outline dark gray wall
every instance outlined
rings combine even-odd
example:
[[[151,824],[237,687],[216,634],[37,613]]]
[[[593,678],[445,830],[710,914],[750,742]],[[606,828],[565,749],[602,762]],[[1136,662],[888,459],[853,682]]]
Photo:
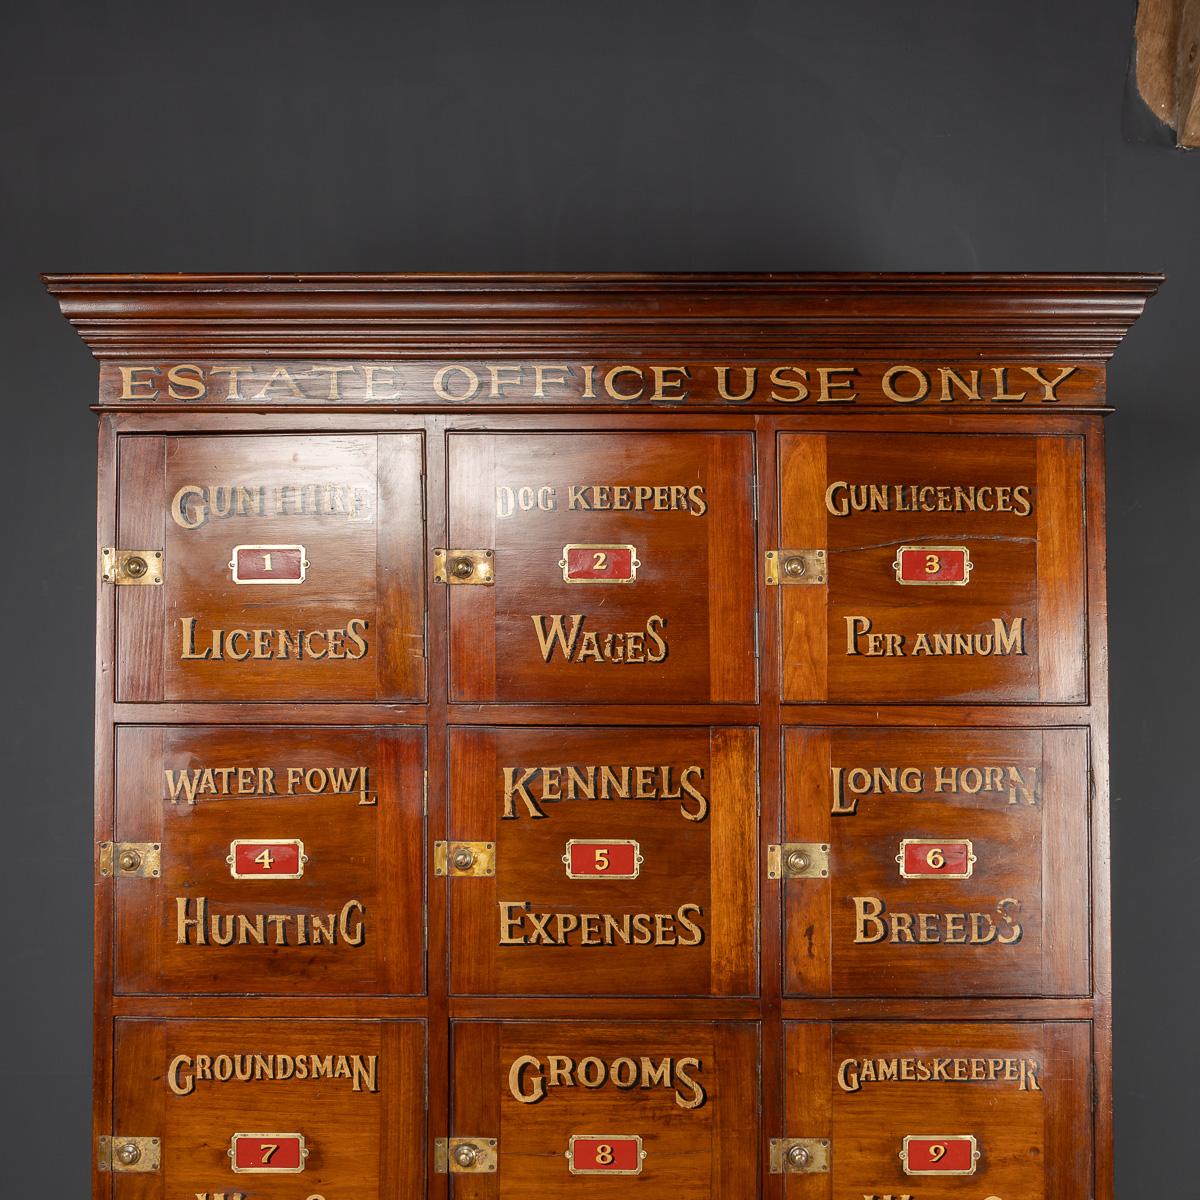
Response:
[[[1200,159],[1147,143],[1146,122],[1124,101],[1134,8],[1130,0],[954,0],[950,2],[743,0],[379,4],[268,0],[198,4],[31,0],[7,6],[0,58],[0,275],[5,403],[3,666],[9,683],[0,730],[8,755],[3,823],[3,1115],[6,1195],[86,1195],[89,1106],[91,736],[94,364],[39,286],[36,271],[646,269],[1165,269],[1171,278],[1114,362],[1110,443],[1118,1177],[1120,1200],[1194,1194],[1198,957],[1190,934],[1200,840],[1194,748],[1196,638],[1189,621],[1197,580],[1197,313],[1200,306]]]

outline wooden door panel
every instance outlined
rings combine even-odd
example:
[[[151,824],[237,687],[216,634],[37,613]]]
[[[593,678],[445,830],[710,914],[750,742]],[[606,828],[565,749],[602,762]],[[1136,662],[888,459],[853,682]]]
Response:
[[[1086,995],[1090,990],[1088,833],[1089,755],[1086,729],[977,730],[792,728],[785,731],[785,843],[828,846],[828,875],[785,879],[784,993],[833,996]]]
[[[891,434],[785,434],[779,436],[781,551],[825,550],[826,575],[802,574],[800,584],[780,586],[785,702],[1084,702],[1087,694],[1082,440],[1076,437]]]
[[[756,694],[754,634],[753,439],[748,433],[631,433],[455,434],[449,438],[449,536],[452,548],[494,551],[494,586],[451,586],[451,699],[462,701],[676,702],[683,703],[754,701]]]
[[[678,1200],[740,1200],[758,1193],[759,1030],[755,1023],[682,1022],[625,1024],[554,1023],[458,1022],[453,1026],[452,1138],[495,1138],[498,1163],[496,1173],[451,1175],[453,1200],[472,1200],[610,1196],[623,1187],[633,1187],[640,1196]],[[627,1151],[637,1174],[612,1177],[585,1147],[569,1158],[573,1138],[611,1147],[615,1161]]]
[[[1085,1022],[981,1024],[849,1023],[791,1023],[785,1032],[787,1138],[829,1141],[828,1173],[785,1172],[787,1200],[832,1200],[843,1197],[918,1197],[922,1200],[1083,1200],[1091,1195],[1093,1147],[1091,1120],[1091,1028]]]
[[[419,729],[270,726],[117,727],[116,843],[157,846],[161,864],[156,875],[114,867],[116,989],[119,993],[414,994],[424,991],[423,806],[424,732]]]
[[[747,995],[757,991],[756,909],[758,861],[755,731],[741,728],[459,729],[451,731],[451,798],[447,839],[495,846],[495,875],[448,878],[451,916],[451,982],[454,992],[483,994]]]
[[[315,1196],[377,1200],[422,1194],[425,1176],[424,1129],[425,1031],[419,1021],[176,1020],[120,1019],[116,1022],[113,1120],[116,1137],[159,1137],[162,1167],[154,1173],[114,1173],[113,1200],[147,1200],[244,1195],[249,1200],[303,1200]],[[243,1169],[235,1172],[231,1153],[235,1134],[252,1134],[258,1152],[239,1156]],[[283,1172],[260,1169],[287,1160],[289,1152],[302,1169]],[[297,1155],[297,1135],[304,1140]]]
[[[421,700],[425,692],[422,488],[422,436],[417,434],[370,435],[152,437],[125,434],[119,448],[118,540],[120,548],[163,552],[162,585],[117,587],[117,699],[128,701],[185,700]]]

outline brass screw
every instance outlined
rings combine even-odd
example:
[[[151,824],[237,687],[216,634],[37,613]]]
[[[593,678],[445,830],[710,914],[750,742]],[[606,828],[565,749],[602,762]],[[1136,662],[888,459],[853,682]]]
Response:
[[[801,577],[806,573],[807,567],[804,559],[799,556],[793,556],[786,558],[783,565],[784,573],[793,578],[797,578]]]
[[[120,869],[126,872],[131,872],[137,870],[140,866],[142,862],[142,856],[138,851],[131,849],[125,849],[120,855],[118,860]]]
[[[809,856],[804,851],[794,850],[787,856],[787,866],[790,873],[795,874],[799,874],[805,871],[810,867],[811,863]]]
[[[125,573],[130,577],[135,579],[140,578],[146,574],[149,568],[145,559],[139,556],[135,555],[129,557],[125,560],[124,567]]]
[[[459,1167],[469,1168],[475,1165],[479,1156],[479,1151],[475,1146],[469,1143],[465,1143],[457,1146],[454,1151],[454,1158]]]
[[[806,1166],[810,1160],[810,1156],[809,1152],[805,1147],[798,1145],[794,1145],[788,1150],[787,1155],[788,1162],[794,1167],[798,1168]]]
[[[470,868],[473,864],[475,860],[475,854],[469,847],[460,847],[454,853],[452,859],[452,864],[457,870],[464,871]]]
[[[142,1152],[135,1142],[128,1142],[117,1149],[117,1157],[120,1163],[126,1166],[131,1166],[137,1163],[142,1157]]]

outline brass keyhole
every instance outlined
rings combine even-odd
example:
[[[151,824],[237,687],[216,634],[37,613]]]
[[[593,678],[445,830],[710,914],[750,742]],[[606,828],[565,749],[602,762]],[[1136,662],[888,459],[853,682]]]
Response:
[[[805,1147],[797,1145],[790,1148],[787,1154],[788,1162],[794,1167],[804,1167],[810,1162],[810,1153]]]
[[[455,577],[461,579],[468,579],[474,572],[474,565],[470,559],[465,557],[458,557],[451,560],[449,567],[449,573]]]
[[[459,1167],[469,1168],[475,1165],[479,1157],[479,1151],[473,1144],[465,1143],[457,1146],[454,1151],[454,1158]]]
[[[117,1157],[120,1163],[126,1166],[131,1166],[137,1163],[142,1157],[142,1153],[139,1147],[135,1143],[131,1142],[119,1147],[117,1151]]]
[[[795,874],[799,874],[807,870],[811,866],[811,861],[808,855],[804,851],[795,850],[790,852],[787,858],[787,866],[790,873]]]
[[[142,856],[138,851],[131,849],[125,849],[120,855],[118,860],[119,866],[122,871],[129,872],[135,871],[141,866],[142,860]]]
[[[145,559],[134,554],[126,559],[124,565],[124,571],[131,578],[137,579],[145,575],[148,571],[149,567]]]
[[[475,860],[475,855],[473,851],[466,847],[460,847],[454,853],[451,860],[453,865],[457,870],[464,871],[469,869],[473,864]]]

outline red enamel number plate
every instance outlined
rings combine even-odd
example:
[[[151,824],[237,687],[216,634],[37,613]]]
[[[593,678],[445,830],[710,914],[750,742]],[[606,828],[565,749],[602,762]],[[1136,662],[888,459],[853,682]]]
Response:
[[[265,839],[261,840],[236,840],[231,843],[229,855],[226,859],[234,879],[260,878],[293,879],[302,877],[307,858],[302,841],[295,839]]]
[[[940,585],[963,586],[968,583],[972,567],[969,552],[965,546],[900,546],[894,564],[897,582],[904,585]]]
[[[627,879],[637,878],[643,861],[638,841],[632,840],[595,840],[573,839],[568,842],[563,858],[569,878],[594,878]]]
[[[564,547],[561,563],[564,581],[571,583],[629,583],[635,581],[638,563],[635,546],[627,544],[569,544]]]
[[[904,1138],[901,1157],[906,1175],[974,1175],[979,1155],[975,1137],[967,1135],[938,1136],[922,1136],[910,1135]]]
[[[955,879],[971,878],[975,861],[972,842],[968,839],[934,840],[903,839],[897,860],[901,866],[900,874],[905,878],[937,877]]]
[[[229,1153],[234,1173],[298,1173],[304,1171],[307,1152],[303,1135],[297,1133],[275,1134],[260,1134],[241,1133],[233,1135]]]
[[[575,1135],[571,1137],[567,1154],[569,1169],[572,1174],[616,1174],[633,1175],[640,1174],[644,1157],[641,1137],[636,1135]]]
[[[233,547],[233,556],[229,564],[232,571],[233,581],[238,584],[298,584],[304,582],[308,564],[305,558],[305,548],[301,545],[241,545]]]

